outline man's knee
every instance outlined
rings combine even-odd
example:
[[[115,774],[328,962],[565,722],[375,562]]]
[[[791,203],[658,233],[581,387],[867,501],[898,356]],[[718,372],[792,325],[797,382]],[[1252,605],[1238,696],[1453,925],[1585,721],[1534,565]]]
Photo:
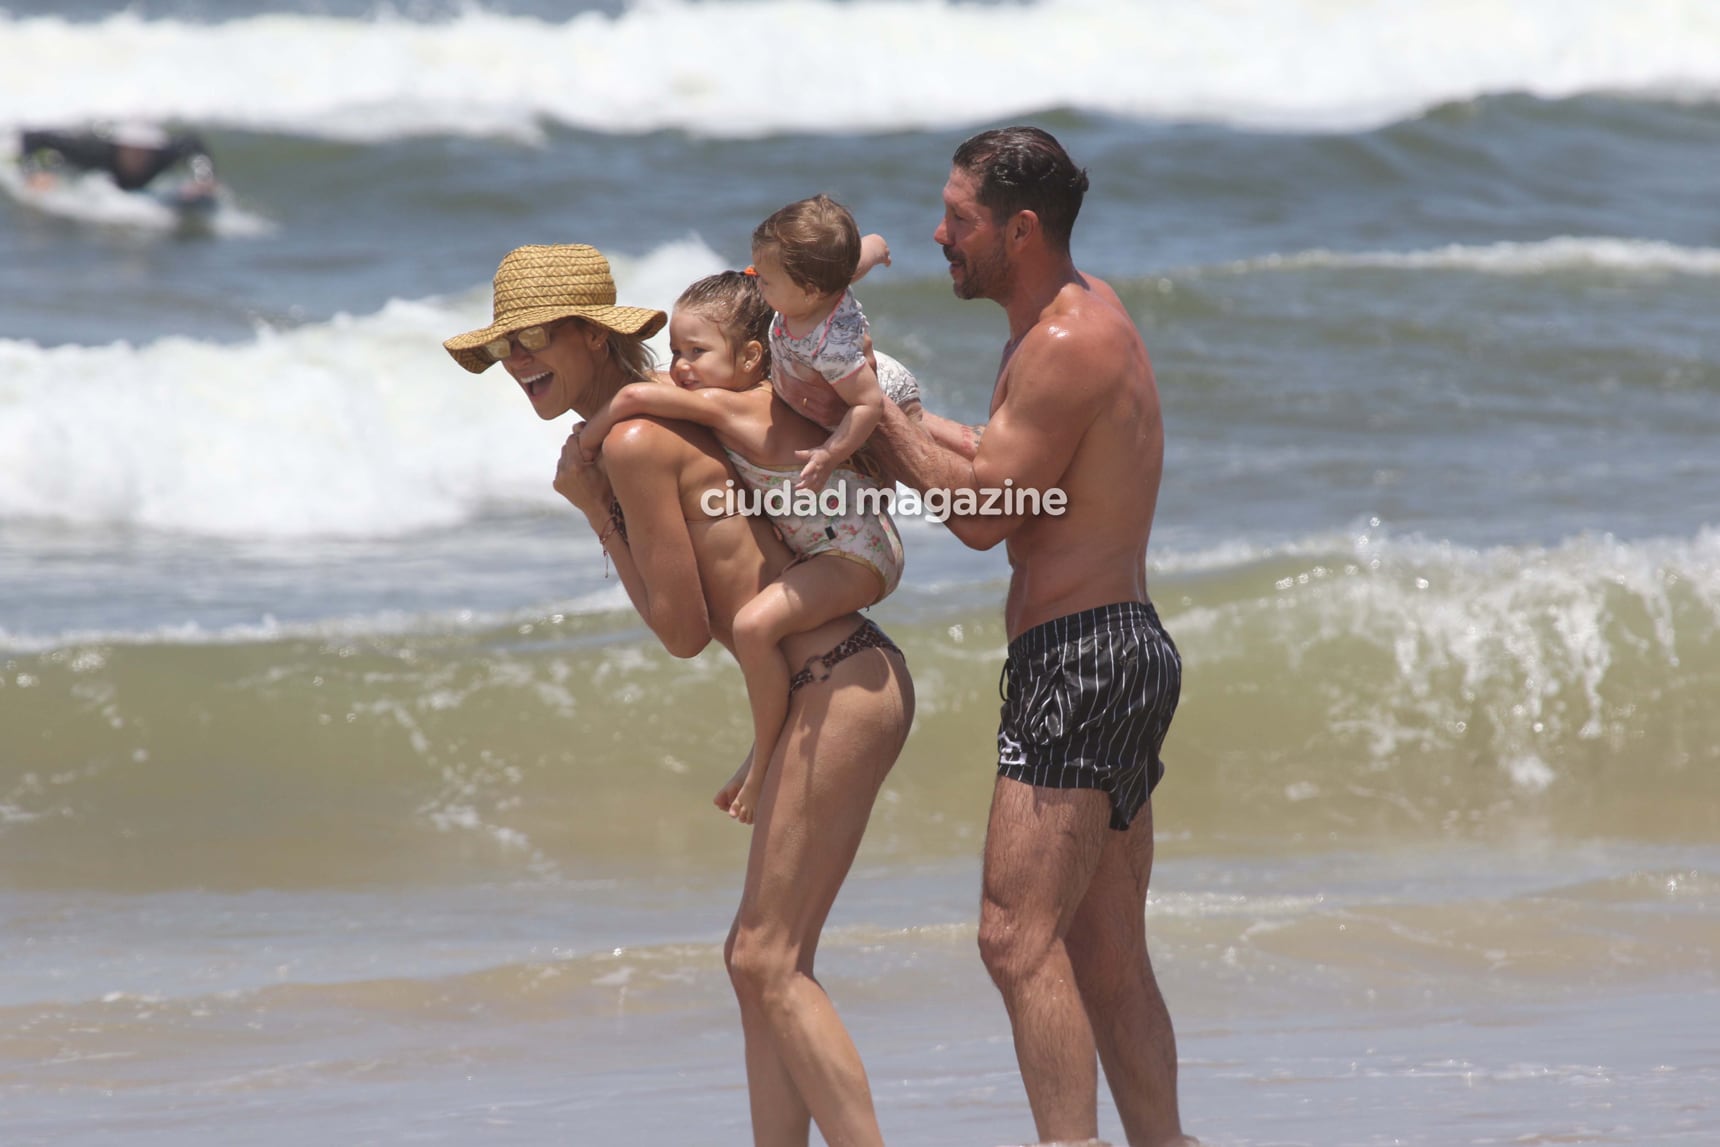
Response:
[[[1029,926],[1038,922],[1022,919],[1019,914],[988,900],[983,904],[978,932],[978,945],[981,958],[995,984],[1004,991],[1028,978],[1044,959],[1048,949],[1048,937],[1041,928]]]

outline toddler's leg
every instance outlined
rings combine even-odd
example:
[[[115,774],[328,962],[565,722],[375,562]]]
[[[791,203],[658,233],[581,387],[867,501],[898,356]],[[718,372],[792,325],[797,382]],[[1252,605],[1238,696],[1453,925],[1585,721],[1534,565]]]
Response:
[[[793,565],[737,612],[733,627],[735,655],[745,678],[755,733],[752,761],[746,778],[728,811],[743,823],[751,824],[762,786],[786,720],[791,669],[779,645],[790,634],[806,632],[876,601],[881,588],[879,576],[865,565],[837,555],[825,554]]]

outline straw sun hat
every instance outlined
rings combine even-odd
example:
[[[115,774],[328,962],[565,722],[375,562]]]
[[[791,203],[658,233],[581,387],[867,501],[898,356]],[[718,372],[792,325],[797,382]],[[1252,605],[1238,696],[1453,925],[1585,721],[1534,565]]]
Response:
[[[520,246],[506,254],[494,275],[493,318],[491,326],[452,337],[442,344],[465,370],[479,374],[494,362],[482,349],[486,343],[517,330],[569,317],[578,317],[619,333],[646,338],[660,330],[668,319],[661,310],[615,305],[616,291],[608,264],[601,252],[586,244]]]

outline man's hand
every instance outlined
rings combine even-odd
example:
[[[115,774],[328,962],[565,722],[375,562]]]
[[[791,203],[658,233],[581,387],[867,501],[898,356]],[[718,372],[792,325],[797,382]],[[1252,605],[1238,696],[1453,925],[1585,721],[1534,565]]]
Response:
[[[571,432],[562,449],[553,484],[555,489],[572,504],[590,516],[597,513],[606,513],[612,494],[609,481],[601,464],[586,459],[580,440],[583,423]]]
[[[796,413],[827,429],[839,423],[848,410],[847,402],[822,379],[810,383],[789,374],[782,374],[777,383],[778,394]]]

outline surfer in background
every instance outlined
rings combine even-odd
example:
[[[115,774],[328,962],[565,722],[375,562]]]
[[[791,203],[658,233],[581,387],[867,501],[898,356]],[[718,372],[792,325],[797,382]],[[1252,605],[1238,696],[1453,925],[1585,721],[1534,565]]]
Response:
[[[19,160],[27,185],[39,189],[51,186],[69,174],[104,173],[124,192],[148,192],[175,206],[212,205],[219,187],[209,149],[199,134],[183,131],[171,132],[150,123],[122,123],[74,130],[52,129],[24,129],[20,135]]]

